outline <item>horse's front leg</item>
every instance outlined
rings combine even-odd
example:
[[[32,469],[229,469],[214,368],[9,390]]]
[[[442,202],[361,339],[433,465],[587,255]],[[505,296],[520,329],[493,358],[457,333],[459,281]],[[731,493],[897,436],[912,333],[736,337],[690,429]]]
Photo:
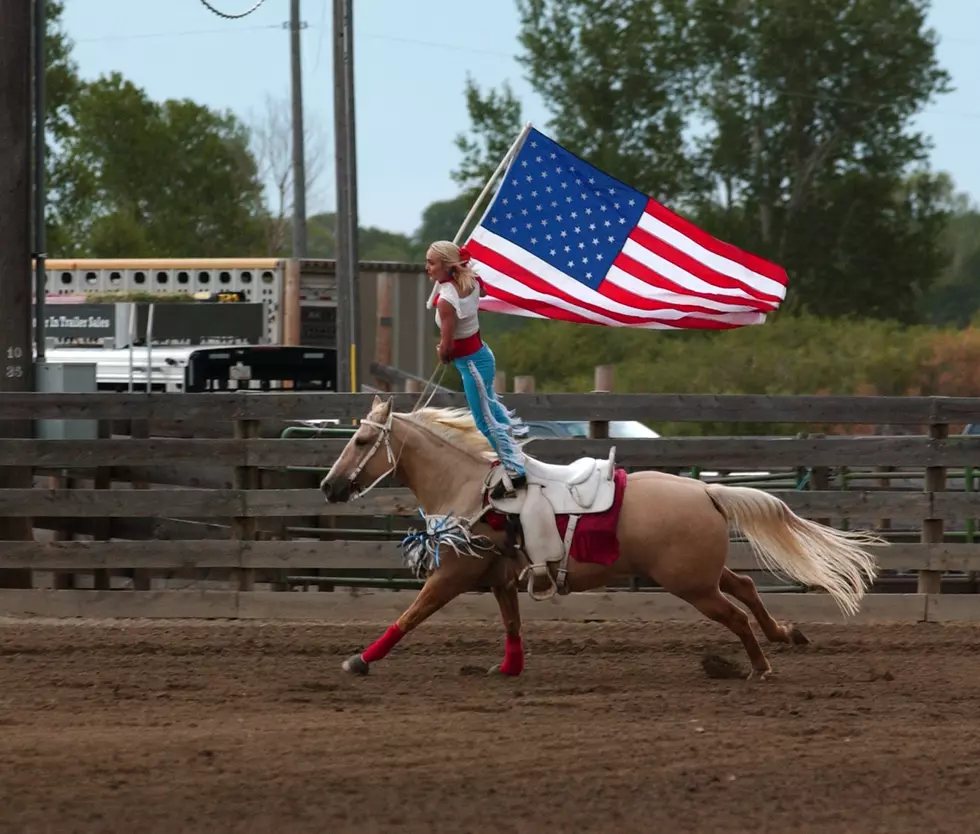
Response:
[[[431,574],[413,602],[399,618],[389,626],[383,635],[360,654],[348,658],[342,665],[344,671],[365,676],[368,672],[370,664],[385,657],[406,634],[416,628],[458,595],[473,588],[480,577],[487,569],[487,562],[481,559],[456,555],[444,561],[438,570]]]

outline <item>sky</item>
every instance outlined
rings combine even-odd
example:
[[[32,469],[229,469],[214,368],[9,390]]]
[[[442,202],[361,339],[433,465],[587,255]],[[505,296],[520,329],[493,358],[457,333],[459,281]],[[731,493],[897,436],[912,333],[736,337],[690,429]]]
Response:
[[[360,224],[410,234],[418,227],[422,210],[434,200],[452,198],[458,192],[449,175],[460,159],[453,138],[469,126],[463,95],[467,74],[484,89],[509,81],[524,107],[524,119],[545,130],[549,113],[527,83],[515,58],[519,25],[514,0],[354,0],[354,70]],[[186,97],[218,109],[230,109],[247,121],[261,117],[268,97],[289,102],[290,78],[288,0],[269,0],[245,19],[229,21],[217,17],[198,0],[66,0],[65,23],[82,77],[91,78],[117,70],[159,100]],[[934,0],[929,22],[940,37],[938,60],[952,75],[954,90],[927,108],[917,123],[934,141],[932,165],[951,174],[958,188],[980,202],[980,154],[975,153],[980,114],[980,0]],[[308,156],[320,155],[322,172],[308,198],[307,214],[333,209],[335,202],[333,153],[332,0],[301,0],[301,16],[307,25],[302,34],[303,94],[307,130],[323,138],[307,147]],[[250,8],[255,0],[208,0],[217,9],[234,15]]]

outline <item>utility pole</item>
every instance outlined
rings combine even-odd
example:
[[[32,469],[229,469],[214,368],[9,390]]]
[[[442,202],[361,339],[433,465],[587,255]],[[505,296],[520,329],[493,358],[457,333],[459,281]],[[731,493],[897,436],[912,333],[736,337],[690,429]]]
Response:
[[[345,143],[348,161],[347,172],[347,219],[350,272],[350,297],[349,302],[351,350],[351,391],[357,391],[360,382],[357,370],[361,340],[361,318],[358,232],[359,226],[358,206],[354,68],[353,0],[344,0],[344,42],[345,50],[344,61],[346,74],[345,93],[347,124],[347,137]]]
[[[359,325],[358,249],[357,242],[358,221],[357,210],[356,147],[354,117],[352,0],[333,0],[334,99],[336,188],[337,196],[336,233],[336,276],[338,293],[337,326],[338,390],[355,391],[358,386],[356,366]]]
[[[292,258],[305,258],[307,254],[306,192],[305,155],[300,36],[300,31],[304,27],[300,19],[300,0],[290,0],[290,23],[292,123],[293,213],[292,234]]]
[[[33,4],[27,0],[0,0],[0,360],[0,392],[30,392],[33,387],[31,232],[32,68]],[[31,468],[3,466],[0,470],[0,488],[32,487]],[[32,539],[31,519],[3,519],[0,523],[0,538],[5,540]],[[32,437],[31,421],[0,420],[0,437]],[[0,586],[30,587],[30,571],[0,571]]]

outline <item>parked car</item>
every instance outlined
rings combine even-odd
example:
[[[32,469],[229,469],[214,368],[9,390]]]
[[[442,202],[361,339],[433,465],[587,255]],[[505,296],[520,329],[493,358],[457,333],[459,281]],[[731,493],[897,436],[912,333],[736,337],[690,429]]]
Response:
[[[588,421],[568,421],[524,420],[529,430],[529,436],[536,438],[559,438],[588,437],[589,431]],[[659,438],[659,434],[640,421],[609,421],[609,438]]]

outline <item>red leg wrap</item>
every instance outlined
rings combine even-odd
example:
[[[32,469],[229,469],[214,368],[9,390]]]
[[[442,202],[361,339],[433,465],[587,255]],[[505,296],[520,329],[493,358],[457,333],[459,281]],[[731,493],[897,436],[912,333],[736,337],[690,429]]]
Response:
[[[522,639],[520,635],[516,636],[507,635],[505,645],[505,656],[503,661],[500,666],[500,673],[507,675],[512,675],[516,676],[521,674],[524,668],[524,654],[523,650]]]
[[[406,632],[401,629],[397,623],[393,623],[378,640],[373,643],[362,653],[361,658],[367,663],[371,663],[377,660],[384,658],[391,650],[404,636]]]

